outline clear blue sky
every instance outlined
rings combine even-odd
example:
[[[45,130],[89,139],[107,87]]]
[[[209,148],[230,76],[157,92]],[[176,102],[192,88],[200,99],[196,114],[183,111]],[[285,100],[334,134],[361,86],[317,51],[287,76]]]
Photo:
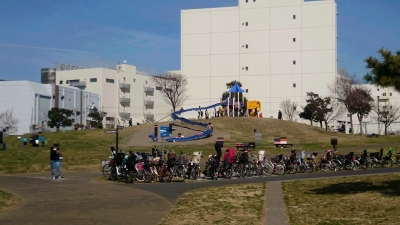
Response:
[[[126,60],[128,64],[132,64],[150,71],[164,72],[168,70],[180,69],[180,9],[237,6],[237,0],[138,0],[122,0],[116,1],[96,0],[0,0],[0,79],[13,80],[28,80],[40,82],[40,68],[54,67],[55,63],[81,63],[105,60],[116,62]],[[394,52],[400,49],[400,0],[336,0],[338,7],[338,55],[339,59],[338,66],[346,68],[350,74],[356,74],[361,78],[367,72],[363,60],[371,55],[376,56],[378,48],[385,47]]]

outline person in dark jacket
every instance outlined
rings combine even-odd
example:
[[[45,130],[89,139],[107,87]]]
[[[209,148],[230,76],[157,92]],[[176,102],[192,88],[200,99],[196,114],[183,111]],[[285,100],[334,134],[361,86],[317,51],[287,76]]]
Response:
[[[52,179],[54,180],[56,179],[60,179],[64,178],[61,176],[61,166],[62,156],[59,148],[59,144],[57,144],[55,143],[50,149],[50,164]],[[55,176],[54,170],[56,170],[58,174],[59,175]]]
[[[218,163],[219,166],[220,159],[222,155],[222,152],[221,152],[223,145],[224,147],[224,142],[223,138],[217,138],[217,140],[215,144],[215,149],[217,154],[216,155],[216,160]]]
[[[279,109],[278,115],[278,119],[280,119],[281,121],[282,117],[282,113]]]

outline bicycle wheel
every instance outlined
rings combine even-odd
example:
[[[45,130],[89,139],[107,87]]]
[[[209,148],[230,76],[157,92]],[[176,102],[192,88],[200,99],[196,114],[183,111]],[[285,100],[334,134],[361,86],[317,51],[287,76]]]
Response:
[[[134,177],[134,175],[132,171],[130,170],[129,170],[124,173],[126,173],[125,175],[125,179],[126,183],[133,183]]]
[[[182,182],[185,181],[186,175],[186,169],[182,166],[178,166],[175,170],[175,176],[178,180],[178,181]]]
[[[354,170],[358,170],[360,168],[360,164],[358,160],[353,161],[354,164],[353,169]]]
[[[105,164],[102,169],[103,176],[108,177],[109,177],[110,173],[110,165],[109,164]]]
[[[143,169],[144,175],[144,180],[145,182],[149,182],[154,183],[156,180],[156,176],[152,169],[148,167],[147,167]]]
[[[276,165],[274,169],[276,174],[280,175],[284,175],[285,171],[284,167],[281,165]]]
[[[226,179],[230,179],[232,177],[233,173],[233,169],[230,167],[224,171],[223,174]]]
[[[381,166],[387,168],[391,167],[392,166],[392,162],[389,158],[389,160],[383,160]]]
[[[138,172],[135,168],[134,172],[134,176],[136,180],[136,181],[140,182],[144,182],[145,181],[144,176],[144,172],[143,170],[139,171]]]
[[[197,165],[195,165],[192,169],[190,173],[190,179],[195,180],[197,180],[198,176],[199,178],[200,172],[200,167]]]
[[[117,174],[116,167],[111,167],[109,178],[110,180],[115,181],[117,180]]]

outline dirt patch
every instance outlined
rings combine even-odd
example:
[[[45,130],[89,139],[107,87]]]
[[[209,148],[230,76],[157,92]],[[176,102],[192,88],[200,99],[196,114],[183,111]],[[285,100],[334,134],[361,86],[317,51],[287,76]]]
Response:
[[[163,219],[161,224],[165,225],[174,224],[172,225],[194,224],[253,224],[265,224],[264,208],[265,202],[265,183],[258,183],[254,184],[231,185],[200,189],[185,193],[167,216]]]
[[[21,198],[11,194],[4,191],[0,190],[0,214],[7,212],[17,207],[21,204],[22,204],[22,200]]]

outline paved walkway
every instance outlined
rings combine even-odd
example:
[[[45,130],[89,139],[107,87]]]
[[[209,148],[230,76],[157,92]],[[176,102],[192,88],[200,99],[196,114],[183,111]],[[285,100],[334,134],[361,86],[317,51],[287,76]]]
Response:
[[[376,174],[395,172],[400,172],[400,166],[396,168],[318,173],[313,173],[279,176],[257,177],[225,180],[225,179],[183,183],[128,184],[116,182],[95,181],[102,175],[98,172],[87,172],[65,173],[65,180],[51,180],[49,174],[10,175],[0,175],[0,189],[7,191],[22,198],[23,202],[18,208],[0,215],[0,225],[17,224],[72,224],[76,225],[85,224],[134,224],[158,224],[161,220],[170,210],[182,194],[189,191],[201,188],[230,184],[239,184],[261,182],[267,182],[266,207],[268,225],[285,224],[285,216],[277,214],[284,211],[285,207],[282,198],[282,192],[280,188],[280,181],[311,179],[357,175]]]
[[[289,220],[286,211],[286,207],[285,203],[283,199],[283,195],[282,191],[281,182],[277,181],[273,181],[271,182],[267,182],[266,193],[266,202],[265,206],[266,218],[267,225],[287,225],[289,224]]]
[[[62,180],[51,180],[47,174],[38,175],[0,176],[0,188],[8,192],[16,195],[22,198],[23,202],[21,206],[13,210],[0,215],[0,225],[17,224],[32,224],[36,225],[43,224],[64,224],[68,225],[107,224],[157,224],[170,210],[174,206],[171,202],[159,195],[148,191],[134,188],[126,188],[126,186],[135,186],[130,184],[118,185],[112,182],[94,181],[92,179],[100,176],[99,172],[94,173],[73,173],[63,174],[66,178]]]

